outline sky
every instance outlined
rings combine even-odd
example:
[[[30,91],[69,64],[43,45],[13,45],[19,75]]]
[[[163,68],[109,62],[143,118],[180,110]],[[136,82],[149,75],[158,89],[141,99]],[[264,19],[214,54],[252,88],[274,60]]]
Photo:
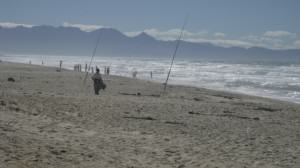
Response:
[[[77,27],[85,31],[91,31],[103,27],[109,27],[117,29],[129,36],[134,36],[142,32],[148,33],[158,39],[165,40],[172,40],[177,39],[186,15],[190,16],[184,34],[184,40],[195,42],[209,42],[221,46],[227,47],[236,46],[248,48],[257,46],[275,49],[300,49],[300,0],[0,0],[0,26],[8,28],[20,25],[29,27],[39,25],[47,25],[73,27]]]

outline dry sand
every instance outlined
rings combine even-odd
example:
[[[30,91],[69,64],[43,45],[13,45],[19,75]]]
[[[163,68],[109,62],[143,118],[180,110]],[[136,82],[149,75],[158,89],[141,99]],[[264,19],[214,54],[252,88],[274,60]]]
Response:
[[[162,93],[162,85],[157,83],[114,76],[104,77],[108,88],[98,96],[93,95],[92,80],[88,80],[87,85],[83,85],[84,73],[68,71],[58,72],[53,68],[30,65],[1,62],[0,67],[0,168],[102,168],[113,167],[128,168],[159,167],[167,168],[212,167],[244,168],[249,167],[266,168],[300,168],[300,105],[268,99],[190,87],[176,86],[171,86],[166,93]],[[8,82],[9,77],[15,78],[15,82]]]

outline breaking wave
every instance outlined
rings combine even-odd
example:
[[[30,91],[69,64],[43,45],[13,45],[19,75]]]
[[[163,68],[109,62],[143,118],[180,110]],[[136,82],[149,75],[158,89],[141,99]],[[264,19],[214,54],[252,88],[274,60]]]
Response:
[[[272,98],[293,102],[300,103],[300,63],[290,62],[281,63],[279,62],[274,63],[270,62],[245,62],[241,63],[235,62],[216,62],[200,60],[190,60],[175,60],[170,79],[170,83],[208,88],[211,89],[222,90]],[[170,59],[126,57],[95,57],[93,65],[102,68],[105,66],[110,66],[111,72],[112,74],[130,77],[133,71],[138,71],[138,78],[150,80],[154,80],[158,82],[164,82],[170,65]],[[89,57],[71,56],[15,56],[9,55],[11,56],[1,56],[0,59],[7,61],[26,63],[39,64],[43,61],[44,65],[51,66],[59,66],[59,60],[63,60],[63,67],[69,69],[73,69],[73,65],[79,63],[84,64],[89,63],[90,59]],[[153,79],[150,79],[150,72],[153,72]]]

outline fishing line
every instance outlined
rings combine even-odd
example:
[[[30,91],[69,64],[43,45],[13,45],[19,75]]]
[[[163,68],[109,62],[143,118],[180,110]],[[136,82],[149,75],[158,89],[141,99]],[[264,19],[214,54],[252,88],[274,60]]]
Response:
[[[173,54],[171,63],[168,73],[166,80],[166,82],[164,84],[164,91],[166,91],[167,85],[170,75],[173,65],[175,57],[177,53],[177,51],[179,47],[181,40],[182,36],[183,38],[183,33],[188,20],[188,15],[187,15],[184,21],[184,23],[181,29],[181,31],[178,39],[176,45],[175,50]]]
[[[92,63],[98,47],[98,43],[99,44],[102,33],[102,32],[100,29],[99,32],[96,44],[94,49],[92,55],[88,68],[88,69],[85,76],[83,83],[85,84],[87,79],[88,74],[90,70],[91,66]]]

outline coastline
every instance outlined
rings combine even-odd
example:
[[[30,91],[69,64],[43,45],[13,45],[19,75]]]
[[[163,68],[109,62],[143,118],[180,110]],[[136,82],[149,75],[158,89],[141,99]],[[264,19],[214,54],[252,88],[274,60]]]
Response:
[[[67,70],[56,72],[56,68],[16,63],[0,62],[1,95],[0,132],[2,137],[0,141],[0,167],[146,167],[297,167],[300,163],[300,130],[300,105],[284,101],[186,86],[170,85],[166,93],[162,92],[163,88],[162,84],[149,81],[116,76],[103,76],[108,88],[100,92],[100,96],[93,95],[92,81],[88,80],[86,84],[82,83],[85,74]],[[10,77],[14,78],[15,82],[6,81]]]
[[[185,65],[184,67],[189,67],[185,64],[191,63],[192,70],[177,69],[173,74],[170,83],[174,85],[190,86],[233,93],[242,94],[268,98],[291,102],[300,104],[299,89],[297,80],[299,76],[300,71],[295,67],[287,65],[279,66],[278,65],[270,66],[270,64],[257,64],[257,66],[253,66],[251,62],[244,64],[235,63],[233,64],[229,63],[205,62],[199,60],[195,62],[178,61],[178,66]],[[110,66],[112,70],[112,74],[127,77],[131,77],[135,67],[139,71],[138,76],[141,79],[163,83],[166,77],[164,74],[163,70],[168,68],[169,64],[169,60],[163,60],[162,64],[156,64],[157,60],[152,61],[152,62],[144,58],[126,58],[123,60],[119,57],[101,57],[101,59],[95,59],[97,65],[106,66]],[[16,56],[12,56],[2,59],[9,61],[27,63],[31,61],[34,64],[44,66],[51,66],[55,67],[59,66],[59,60],[63,60],[63,68],[73,70],[74,64],[90,62],[89,61],[88,57],[64,56],[53,56],[42,59],[44,56],[34,56],[26,55],[26,57]],[[150,71],[154,72],[153,80],[150,77]],[[143,61],[148,61],[145,65],[141,67],[144,63]],[[45,65],[41,65],[43,61]],[[148,66],[153,64],[153,66]]]

